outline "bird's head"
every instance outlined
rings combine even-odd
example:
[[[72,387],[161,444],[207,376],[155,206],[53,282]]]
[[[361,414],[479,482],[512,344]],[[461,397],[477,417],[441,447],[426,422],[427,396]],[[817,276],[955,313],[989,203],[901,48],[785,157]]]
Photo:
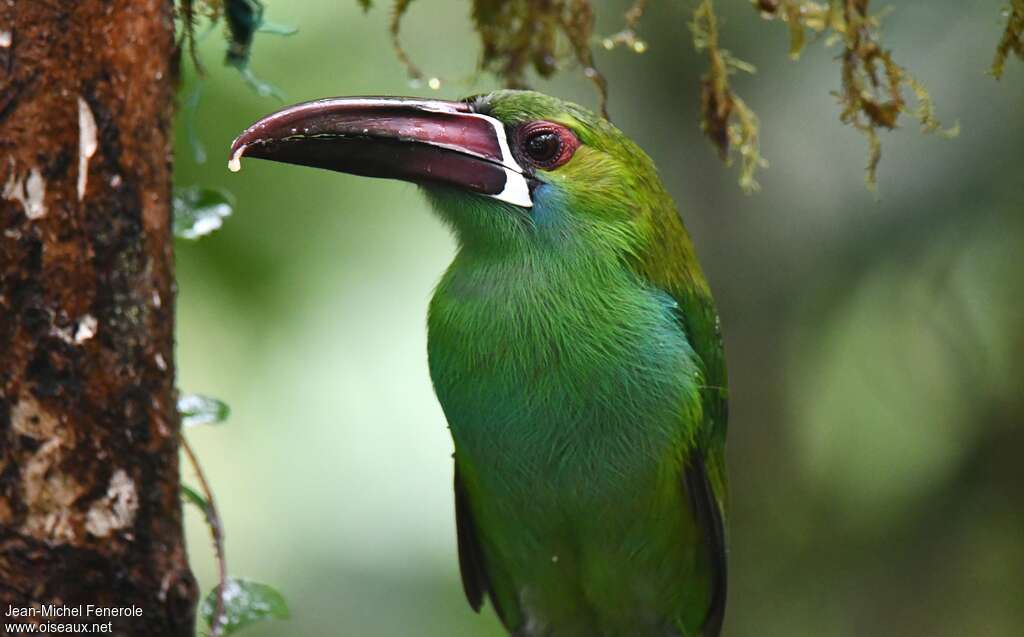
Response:
[[[675,213],[648,156],[606,120],[577,105],[531,91],[502,90],[456,102],[399,98],[331,98],[294,105],[256,122],[236,139],[231,148],[231,167],[236,170],[243,156],[317,167],[366,176],[400,179],[420,184],[441,216],[453,226],[464,248],[495,250],[564,250],[568,245],[617,257],[643,250],[643,242],[657,238],[655,216]]]

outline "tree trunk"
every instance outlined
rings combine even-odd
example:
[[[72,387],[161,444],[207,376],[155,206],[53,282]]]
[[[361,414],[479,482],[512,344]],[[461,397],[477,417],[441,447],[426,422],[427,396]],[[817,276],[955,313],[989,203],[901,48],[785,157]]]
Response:
[[[0,628],[0,633],[20,633],[6,622],[111,624],[111,635],[192,636],[196,589],[184,549],[178,469],[178,431],[173,362],[174,289],[170,199],[175,43],[170,0],[0,0],[0,376]],[[10,609],[30,613],[51,604],[64,607],[65,617],[5,618]],[[96,612],[127,607],[131,616],[100,616]]]

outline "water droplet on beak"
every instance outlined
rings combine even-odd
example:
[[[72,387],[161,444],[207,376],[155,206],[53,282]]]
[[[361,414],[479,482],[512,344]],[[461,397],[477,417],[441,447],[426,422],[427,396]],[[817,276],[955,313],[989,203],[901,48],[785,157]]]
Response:
[[[235,152],[230,159],[228,163],[228,167],[231,172],[236,172],[240,171],[241,167],[240,159],[244,153],[246,146],[242,144]]]

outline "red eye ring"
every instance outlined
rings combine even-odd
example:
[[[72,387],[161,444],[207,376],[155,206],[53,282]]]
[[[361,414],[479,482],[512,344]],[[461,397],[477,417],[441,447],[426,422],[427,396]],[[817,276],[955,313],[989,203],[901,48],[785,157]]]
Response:
[[[578,138],[566,127],[552,122],[544,121],[534,121],[521,126],[517,131],[516,138],[519,155],[528,163],[541,169],[550,170],[560,167],[570,160],[580,145]]]

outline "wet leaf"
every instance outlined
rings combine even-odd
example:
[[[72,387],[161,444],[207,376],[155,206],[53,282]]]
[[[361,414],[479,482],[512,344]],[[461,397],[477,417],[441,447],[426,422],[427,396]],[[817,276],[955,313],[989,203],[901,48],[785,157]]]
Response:
[[[224,422],[230,416],[230,409],[228,405],[218,399],[198,394],[187,394],[179,397],[177,406],[184,427],[190,427],[207,424],[216,424]]]
[[[191,187],[176,189],[173,197],[174,233],[176,237],[185,239],[194,240],[206,235],[220,228],[224,219],[232,213],[235,198],[227,191],[220,189],[206,189],[195,186]]]
[[[250,624],[269,619],[289,619],[290,613],[287,604],[282,595],[271,586],[242,578],[229,577],[224,586],[224,615],[220,623],[220,635],[229,635]],[[200,614],[211,629],[217,606],[217,598],[220,593],[220,585],[207,594],[200,607]]]

